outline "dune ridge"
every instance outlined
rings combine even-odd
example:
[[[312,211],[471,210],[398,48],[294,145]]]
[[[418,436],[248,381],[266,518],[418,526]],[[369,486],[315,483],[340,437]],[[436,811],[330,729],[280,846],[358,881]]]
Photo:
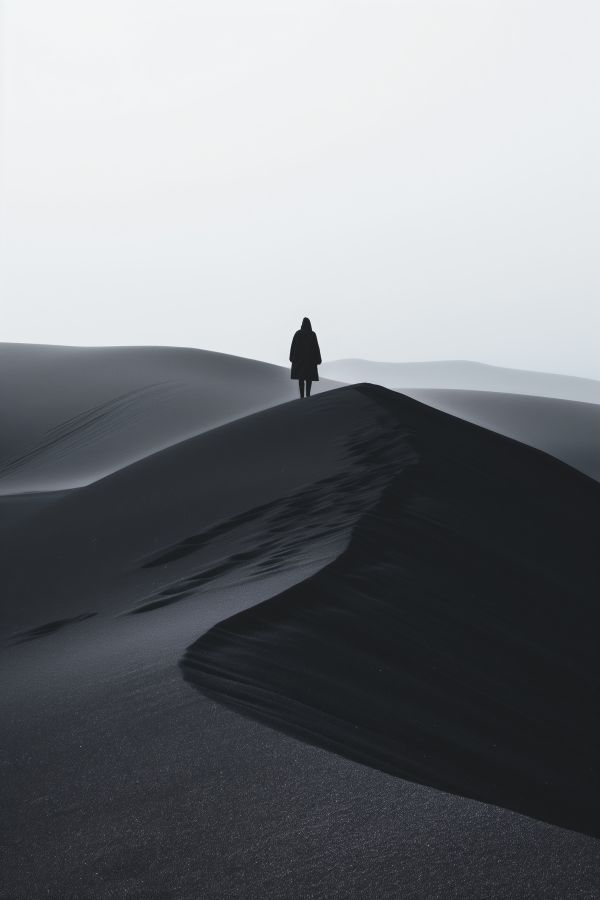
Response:
[[[188,598],[198,599],[214,588],[243,580],[254,585],[273,573],[290,573],[297,566],[314,566],[340,551],[356,518],[377,498],[387,475],[381,458],[377,472],[370,472],[375,450],[370,440],[380,434],[386,413],[353,387],[312,396],[310,403],[296,401],[254,413],[166,447],[83,487],[54,494],[0,498],[0,559],[5,597],[12,599],[0,607],[0,629],[13,633],[92,610],[111,614],[153,612]],[[391,461],[397,452],[394,433],[377,451]]]
[[[361,385],[358,389],[395,418],[394,427],[414,456],[401,457],[376,506],[359,519],[346,550],[325,568],[277,596],[220,623],[189,646],[181,661],[183,676],[211,698],[291,734],[393,774],[505,807],[598,837],[600,750],[597,705],[600,674],[597,652],[599,565],[595,537],[600,505],[600,485],[541,452],[378,387]]]
[[[55,492],[82,487],[181,441],[253,413],[295,399],[296,387],[287,369],[254,360],[190,348],[164,347],[77,347],[0,343],[0,415],[5,424],[0,435],[0,498],[29,493]],[[386,364],[352,360],[326,363],[321,372],[339,375],[342,381],[369,381],[404,391],[422,401],[542,449],[600,480],[600,390],[597,382],[545,373],[525,372],[465,362],[411,363]],[[341,383],[322,378],[317,393],[337,388]],[[536,391],[549,397],[522,396]]]
[[[567,511],[576,500],[573,478],[593,498],[594,483],[544,456],[384,389],[350,386],[243,416],[156,450],[82,487],[0,497],[2,600],[0,611],[3,743],[3,824],[0,854],[4,889],[10,897],[126,895],[237,896],[413,896],[443,897],[531,895],[532,885],[544,898],[590,897],[598,880],[597,840],[466,798],[459,760],[483,755],[461,717],[480,700],[449,689],[429,697],[436,671],[425,666],[439,646],[462,650],[454,630],[440,632],[446,586],[458,576],[437,563],[431,548],[484,546],[483,562],[497,542],[494,565],[510,572],[540,561],[527,583],[538,588],[547,566],[544,554],[555,553],[563,575],[573,571],[564,554],[541,535],[536,556],[526,525],[559,513],[533,502],[543,484]],[[522,684],[519,664],[503,690],[490,688],[490,668],[505,655],[482,652],[467,665],[466,682],[480,685],[498,701],[483,725],[504,724],[502,700]],[[408,743],[399,761],[398,711],[412,696],[418,711],[406,723],[417,741],[424,733],[429,762]],[[205,633],[208,643],[190,651],[190,669],[200,661],[201,694],[190,689],[177,666],[185,647]],[[415,599],[414,583],[424,585],[427,618],[394,605],[398,588]],[[521,484],[526,485],[525,521],[492,523],[503,502],[512,510]],[[486,651],[495,607],[490,601],[470,628]],[[476,794],[490,798],[489,747],[473,774]],[[443,493],[455,458],[464,460],[455,496]],[[414,669],[415,654],[389,652],[412,636],[425,670]],[[523,751],[522,780],[538,751],[537,730]],[[452,784],[453,795],[421,786],[418,782]],[[539,710],[552,731],[553,711],[543,697]],[[217,703],[203,696],[209,666]],[[381,771],[412,769],[412,783]],[[581,705],[570,713],[574,726],[585,725]],[[430,722],[443,724],[446,744],[440,744]],[[389,722],[389,743],[381,742],[382,716]],[[552,794],[552,816],[563,801]],[[485,588],[491,573],[478,569]],[[236,381],[223,378],[225,395]]]

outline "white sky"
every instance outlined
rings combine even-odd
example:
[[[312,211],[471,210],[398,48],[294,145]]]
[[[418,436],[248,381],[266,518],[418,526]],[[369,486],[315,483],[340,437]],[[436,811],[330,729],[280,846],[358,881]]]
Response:
[[[291,335],[304,315],[311,316],[326,358],[357,357],[387,360],[457,358],[600,377],[600,52],[600,4],[595,0],[271,0],[101,0],[6,0],[0,7],[1,340],[75,344],[160,344],[197,346],[286,364]]]

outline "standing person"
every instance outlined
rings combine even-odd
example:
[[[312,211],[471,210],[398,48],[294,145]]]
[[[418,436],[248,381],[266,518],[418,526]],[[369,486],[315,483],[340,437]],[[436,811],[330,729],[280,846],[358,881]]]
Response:
[[[309,319],[305,317],[299,330],[295,332],[291,346],[289,358],[292,364],[291,371],[291,378],[299,381],[300,398],[304,398],[306,385],[306,396],[310,398],[312,382],[319,380],[317,367],[322,361],[318,342],[316,334],[313,330]]]

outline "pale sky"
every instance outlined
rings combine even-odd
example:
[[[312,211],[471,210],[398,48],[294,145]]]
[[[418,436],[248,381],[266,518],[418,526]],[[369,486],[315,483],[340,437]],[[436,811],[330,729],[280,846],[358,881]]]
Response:
[[[1,340],[89,345],[150,344],[194,346],[286,364],[291,336],[305,314],[312,318],[325,358],[356,357],[393,361],[457,358],[600,378],[600,53],[600,4],[595,0],[271,0],[101,0],[6,0],[0,7]]]

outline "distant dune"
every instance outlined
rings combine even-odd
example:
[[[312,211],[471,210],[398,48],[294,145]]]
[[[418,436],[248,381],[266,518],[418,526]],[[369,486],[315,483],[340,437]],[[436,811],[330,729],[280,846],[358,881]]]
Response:
[[[84,485],[166,446],[236,418],[295,398],[297,389],[287,369],[261,362],[197,349],[164,347],[77,347],[0,343],[0,415],[3,425],[0,434],[0,494],[56,490]],[[322,381],[317,391],[336,386]]]
[[[326,363],[320,368],[325,377],[348,383],[369,382],[397,390],[425,388],[512,393],[600,404],[600,381],[549,373],[498,367],[469,361],[457,360],[405,363],[376,362],[358,359],[344,359]]]

